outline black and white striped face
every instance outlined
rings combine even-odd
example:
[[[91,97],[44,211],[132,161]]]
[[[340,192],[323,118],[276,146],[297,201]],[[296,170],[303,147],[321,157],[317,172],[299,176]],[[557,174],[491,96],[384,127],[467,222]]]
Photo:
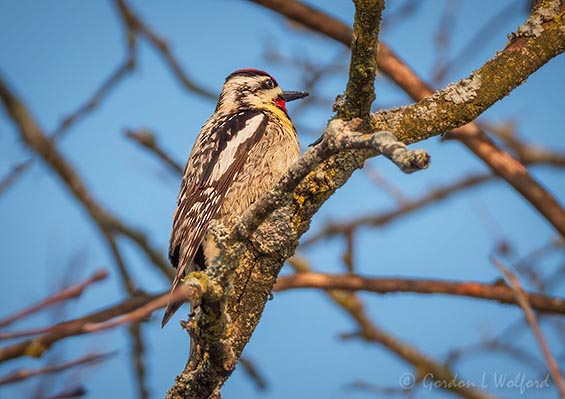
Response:
[[[309,93],[301,92],[283,92],[275,79],[266,72],[254,69],[242,69],[234,72],[227,77],[217,106],[216,111],[225,111],[229,112],[232,109],[264,109],[272,111],[274,107],[283,110],[286,114],[286,102],[307,96]]]

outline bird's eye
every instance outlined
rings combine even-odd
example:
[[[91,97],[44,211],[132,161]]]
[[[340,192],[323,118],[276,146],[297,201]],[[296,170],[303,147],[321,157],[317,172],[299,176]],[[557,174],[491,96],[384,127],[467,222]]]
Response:
[[[271,89],[275,87],[273,80],[269,78],[270,79],[267,79],[264,83],[264,87],[268,89]]]

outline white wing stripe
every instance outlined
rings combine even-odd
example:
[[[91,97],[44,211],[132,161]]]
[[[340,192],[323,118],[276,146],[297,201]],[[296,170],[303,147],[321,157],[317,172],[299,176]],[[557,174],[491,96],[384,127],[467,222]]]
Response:
[[[265,116],[261,114],[259,114],[247,120],[244,128],[234,134],[227,143],[223,151],[219,154],[218,159],[210,175],[211,180],[215,181],[219,180],[234,161],[238,148],[254,135],[261,123],[262,123]]]

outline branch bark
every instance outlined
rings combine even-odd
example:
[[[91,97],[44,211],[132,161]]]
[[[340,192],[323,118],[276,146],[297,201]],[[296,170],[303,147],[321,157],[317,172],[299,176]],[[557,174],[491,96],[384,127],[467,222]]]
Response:
[[[375,97],[375,89],[374,84],[377,68],[377,57],[378,39],[382,14],[384,7],[384,0],[355,0],[355,13],[351,46],[351,57],[349,69],[349,77],[343,98],[338,101],[340,105],[336,107],[337,117],[344,120],[350,120],[354,118],[360,118],[367,123],[371,107]]]

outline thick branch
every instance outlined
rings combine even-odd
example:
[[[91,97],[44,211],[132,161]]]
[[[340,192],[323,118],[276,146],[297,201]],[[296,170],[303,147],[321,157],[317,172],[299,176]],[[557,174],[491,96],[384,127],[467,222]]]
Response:
[[[520,305],[517,300],[512,288],[506,285],[497,283],[489,284],[474,282],[464,282],[433,280],[423,280],[396,278],[371,278],[348,274],[299,273],[289,276],[279,277],[273,291],[282,291],[300,288],[311,288],[362,291],[368,291],[382,294],[402,292],[425,294],[443,294],[476,298],[496,301],[506,304]],[[565,299],[532,293],[524,293],[533,309],[546,313],[565,314]]]

